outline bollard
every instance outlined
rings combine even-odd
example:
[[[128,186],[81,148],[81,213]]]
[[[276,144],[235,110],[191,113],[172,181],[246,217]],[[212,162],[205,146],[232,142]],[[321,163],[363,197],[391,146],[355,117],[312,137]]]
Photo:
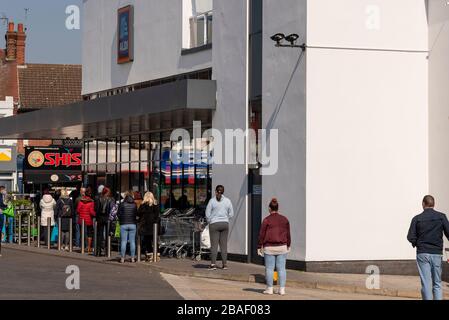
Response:
[[[22,235],[22,223],[21,219],[22,217],[20,212],[19,211],[18,218],[19,222],[18,237],[18,244],[21,245]]]
[[[61,224],[62,220],[60,216],[58,219],[58,251],[62,250],[61,249],[61,236],[62,238],[61,231]]]
[[[141,262],[141,237],[139,233],[138,232],[137,239],[137,262]]]
[[[31,245],[31,219],[32,221],[31,217],[31,213],[29,213],[28,216],[28,221],[27,238],[27,246],[30,247]]]
[[[71,217],[69,220],[70,225],[69,226],[69,252],[72,252],[73,250],[73,240],[72,242],[73,236],[73,220]]]
[[[92,251],[95,256],[96,256],[97,252],[97,237],[98,225],[95,217],[93,220],[94,233],[93,246]]]
[[[110,258],[111,256],[111,234],[110,236],[111,223],[112,222],[108,221],[107,228],[107,257]]]
[[[51,248],[51,219],[49,216],[47,219],[47,247],[49,251]]]
[[[153,226],[153,262],[157,262],[158,248],[158,225],[156,222]]]
[[[85,235],[84,232],[85,224],[84,219],[82,219],[81,230],[81,254],[84,254],[85,248],[85,244],[84,239]]]
[[[40,217],[37,217],[37,226],[38,224],[37,231],[37,247],[40,248],[40,237],[41,221]]]

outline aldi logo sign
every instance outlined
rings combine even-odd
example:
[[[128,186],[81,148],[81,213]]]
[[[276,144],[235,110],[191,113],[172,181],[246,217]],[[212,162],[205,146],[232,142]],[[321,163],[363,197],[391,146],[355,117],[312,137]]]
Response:
[[[118,62],[119,64],[128,62],[133,61],[133,6],[130,5],[125,7],[118,10],[118,29],[117,33],[118,39]]]

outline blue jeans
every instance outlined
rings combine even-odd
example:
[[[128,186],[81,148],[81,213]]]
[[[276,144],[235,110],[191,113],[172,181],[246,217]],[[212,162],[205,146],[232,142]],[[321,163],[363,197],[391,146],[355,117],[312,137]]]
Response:
[[[3,240],[2,233],[3,235],[3,228],[5,220],[5,218],[6,216],[0,213],[0,242],[4,241]]]
[[[287,254],[277,255],[272,255],[264,254],[265,261],[266,281],[268,287],[273,287],[273,278],[275,266],[279,276],[279,281],[280,287],[285,287],[286,283],[286,264]]]
[[[121,257],[124,258],[126,254],[127,243],[129,239],[130,246],[131,256],[133,258],[135,257],[136,243],[136,225],[134,224],[128,224],[126,225],[122,225],[120,226],[121,238]]]
[[[78,219],[78,215],[76,215],[73,221],[75,225],[74,226],[75,235],[74,244],[75,247],[81,247],[81,236],[80,225],[77,223]]]
[[[14,217],[6,217],[5,215],[5,219],[8,223],[7,230],[6,229],[8,237],[6,238],[6,236],[4,237],[8,240],[5,240],[9,243],[13,243],[13,239],[14,225]]]
[[[421,254],[417,254],[417,263],[420,276],[421,280],[422,290],[421,288],[422,300],[442,300],[443,296],[441,280],[442,270],[442,255],[438,254],[428,254],[425,253]]]

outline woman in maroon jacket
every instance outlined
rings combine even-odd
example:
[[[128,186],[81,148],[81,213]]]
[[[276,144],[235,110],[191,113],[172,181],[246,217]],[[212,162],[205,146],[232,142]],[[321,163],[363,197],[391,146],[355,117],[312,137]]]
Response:
[[[270,215],[264,219],[262,225],[259,236],[258,249],[258,254],[265,257],[266,278],[267,288],[264,292],[264,294],[273,294],[273,278],[275,265],[279,276],[280,287],[279,294],[281,295],[285,295],[286,276],[286,261],[287,255],[290,250],[291,241],[290,230],[290,225],[287,218],[278,212],[279,206],[277,199],[273,198],[269,205],[269,209]]]
[[[77,209],[78,216],[79,218],[78,223],[81,229],[82,221],[84,219],[85,229],[87,236],[87,241],[88,253],[92,253],[92,240],[94,231],[93,224],[93,218],[96,214],[94,204],[94,202],[91,197],[91,193],[86,190],[86,195],[82,197],[78,204]]]

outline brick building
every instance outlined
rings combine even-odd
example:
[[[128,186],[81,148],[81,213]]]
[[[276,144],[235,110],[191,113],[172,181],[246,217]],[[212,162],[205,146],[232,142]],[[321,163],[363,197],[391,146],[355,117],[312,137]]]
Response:
[[[18,24],[17,30],[14,23],[10,21],[6,35],[6,49],[0,49],[0,118],[39,110],[45,108],[56,107],[80,101],[81,97],[81,65],[45,64],[26,63],[26,29],[23,24]],[[11,146],[14,150],[13,154],[24,155],[24,146],[48,146],[52,144],[52,140],[0,140],[0,145]],[[7,172],[6,178],[11,181],[10,188],[15,190],[18,183],[17,174],[12,172]],[[0,169],[0,183],[4,177],[1,176],[4,172]]]

